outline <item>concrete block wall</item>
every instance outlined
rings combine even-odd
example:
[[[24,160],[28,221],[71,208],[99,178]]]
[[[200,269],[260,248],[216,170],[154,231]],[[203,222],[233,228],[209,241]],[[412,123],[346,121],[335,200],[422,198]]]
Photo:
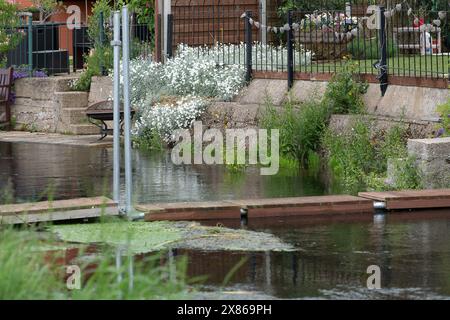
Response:
[[[15,83],[16,103],[11,107],[12,115],[15,119],[16,124],[15,129],[20,130],[26,130],[44,132],[54,132],[68,134],[97,134],[99,130],[97,127],[89,123],[85,113],[88,106],[88,93],[70,91],[69,83],[76,77],[66,76],[68,77],[28,78],[19,79]]]
[[[450,97],[450,90],[446,89],[390,85],[384,97],[381,96],[379,85],[370,83],[367,92],[363,98],[369,113],[378,116],[397,118],[404,118],[405,120],[424,121],[438,121],[439,117],[436,111],[437,106],[446,102]],[[287,92],[287,80],[256,79],[233,100],[242,104],[264,104],[269,100],[275,105],[282,105],[286,100],[291,99],[301,102],[322,98],[327,86],[327,82],[321,81],[313,81],[297,80],[289,93]]]
[[[450,188],[450,137],[446,138],[426,139],[412,139],[408,141],[408,153],[416,158],[418,166],[423,176],[424,188]]]

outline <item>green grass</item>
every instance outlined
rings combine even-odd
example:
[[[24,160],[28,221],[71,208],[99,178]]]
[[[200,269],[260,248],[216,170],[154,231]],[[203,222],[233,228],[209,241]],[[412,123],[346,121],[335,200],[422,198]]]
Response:
[[[0,299],[84,299],[88,300],[99,299],[178,299],[188,297],[186,271],[186,260],[176,261],[176,275],[172,271],[173,277],[169,278],[171,267],[167,264],[161,265],[161,257],[157,254],[137,259],[133,262],[134,270],[133,276],[128,272],[129,260],[134,258],[125,252],[123,263],[120,268],[115,267],[115,252],[113,248],[103,247],[101,253],[91,254],[89,259],[72,260],[70,264],[77,264],[81,270],[81,289],[67,290],[65,278],[67,274],[64,262],[65,252],[56,250],[51,253],[45,251],[44,248],[56,243],[50,238],[44,241],[41,234],[31,229],[20,230],[8,227],[0,229]],[[89,254],[81,249],[77,257],[85,257]],[[120,273],[123,279],[117,278]]]
[[[449,62],[450,56],[431,56],[409,55],[407,56],[400,56],[388,59],[389,74],[393,75],[419,77],[447,78],[449,73]],[[295,70],[297,71],[306,72],[327,72],[338,72],[342,71],[345,65],[345,60],[335,60],[337,61],[325,62],[315,62],[305,68]],[[366,60],[353,60],[357,66],[355,72],[370,74],[377,74],[377,70],[372,66],[378,59],[368,59]]]

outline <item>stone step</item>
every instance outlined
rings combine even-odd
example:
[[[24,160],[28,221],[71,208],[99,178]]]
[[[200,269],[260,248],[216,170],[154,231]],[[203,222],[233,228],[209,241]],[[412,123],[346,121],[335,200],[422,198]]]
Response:
[[[79,108],[87,108],[88,106],[88,93],[86,92],[79,92],[74,91],[70,92],[55,92],[55,99],[62,109]]]
[[[71,87],[71,83],[77,79],[79,77],[77,76],[65,76],[65,77],[58,78],[60,77],[55,78],[55,88],[54,86],[55,92],[68,92],[72,90]]]
[[[71,125],[84,124],[88,124],[88,118],[86,115],[86,108],[69,108],[71,109],[64,110],[61,120],[65,123]]]
[[[90,124],[71,124],[69,127],[70,133],[77,135],[92,135],[99,134],[99,128],[94,125]]]

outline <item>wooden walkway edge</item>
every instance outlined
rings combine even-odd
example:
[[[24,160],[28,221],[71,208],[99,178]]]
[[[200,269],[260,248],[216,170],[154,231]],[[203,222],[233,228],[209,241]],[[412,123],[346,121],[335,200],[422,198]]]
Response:
[[[248,218],[275,217],[298,216],[336,215],[347,214],[373,214],[373,200],[347,195],[334,195],[332,196],[298,197],[288,198],[255,199],[203,202],[188,202],[147,204],[137,205],[136,209],[145,213],[145,221],[171,220],[173,221],[182,220],[206,220],[229,219],[240,219],[242,209],[246,212]]]
[[[105,197],[94,197],[90,198],[81,198],[65,200],[45,201],[31,203],[0,205],[0,224],[15,224],[30,223],[69,220],[107,216],[119,215],[118,205],[112,200]]]
[[[384,192],[360,192],[358,196],[375,201],[384,203],[387,210],[423,209],[444,208],[450,208],[450,189],[431,189],[427,190],[408,190]]]

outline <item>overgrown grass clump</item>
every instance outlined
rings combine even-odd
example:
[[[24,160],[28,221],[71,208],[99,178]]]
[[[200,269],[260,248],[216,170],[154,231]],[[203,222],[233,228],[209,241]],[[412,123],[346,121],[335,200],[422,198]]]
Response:
[[[373,135],[370,131],[374,121],[363,117],[355,119],[349,131],[338,133],[328,129],[325,134],[322,141],[326,159],[329,166],[345,190],[355,193],[361,190],[414,189],[421,187],[421,177],[416,167],[414,158],[408,156],[406,145],[407,136],[407,130],[404,125],[398,124],[377,136]],[[388,160],[391,164],[391,180],[387,180]]]
[[[421,187],[421,177],[416,167],[415,160],[408,156],[406,146],[408,135],[406,126],[401,124],[396,125],[388,130],[374,133],[370,129],[375,126],[375,121],[370,119],[365,113],[363,95],[367,90],[367,84],[356,78],[353,72],[355,67],[354,63],[350,61],[343,68],[344,72],[335,75],[329,83],[322,98],[299,104],[290,101],[281,108],[277,108],[269,103],[261,119],[261,126],[267,129],[279,129],[280,135],[280,164],[296,162],[299,167],[320,167],[319,155],[324,161],[325,165],[321,168],[330,171],[345,192],[356,193],[361,190],[410,189]],[[356,119],[351,125],[351,129],[343,132],[337,132],[329,127],[330,118],[332,114],[350,114]],[[388,162],[390,163],[391,180],[387,180]]]
[[[280,152],[282,157],[286,158],[289,163],[289,159],[299,161],[302,166],[306,166],[309,164],[308,160],[312,154],[319,151],[322,136],[327,126],[330,112],[326,105],[320,102],[310,102],[297,106],[291,102],[287,102],[281,109],[275,107],[269,103],[266,107],[265,113],[261,121],[261,126],[266,129],[280,129]]]
[[[101,254],[90,255],[90,259],[76,260],[69,262],[80,267],[81,273],[81,289],[69,290],[66,285],[66,266],[61,262],[65,256],[65,251],[48,251],[48,242],[43,242],[41,234],[32,230],[18,230],[10,228],[5,228],[0,231],[0,299],[84,299],[88,300],[97,299],[158,299],[187,298],[185,261],[180,261],[176,265],[176,276],[169,277],[169,266],[161,264],[160,256],[156,254],[136,260],[132,255],[128,255],[126,251],[122,251],[122,265],[117,268],[114,260],[115,254],[114,249],[102,248]],[[133,260],[133,275],[128,272],[131,260]],[[83,256],[84,252],[81,248],[78,257]]]
[[[367,84],[361,82],[356,79],[353,74],[353,64],[348,62],[343,72],[334,76],[328,85],[322,99],[314,100],[299,104],[294,103],[292,100],[288,102],[280,109],[273,106],[269,100],[266,105],[266,109],[260,121],[262,127],[268,129],[280,129],[280,148],[281,156],[289,159],[298,161],[301,166],[307,167],[310,163],[309,159],[316,159],[315,155],[321,150],[322,144],[322,139],[328,126],[331,114],[358,114],[363,112],[364,108],[364,104],[362,96],[367,90]]]

